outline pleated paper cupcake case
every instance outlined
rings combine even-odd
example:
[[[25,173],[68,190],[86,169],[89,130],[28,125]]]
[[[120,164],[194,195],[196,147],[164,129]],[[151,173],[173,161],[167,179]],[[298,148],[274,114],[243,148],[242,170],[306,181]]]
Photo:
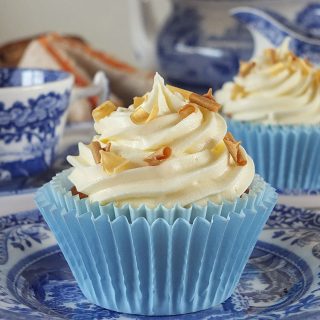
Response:
[[[182,218],[192,223],[196,217],[202,217],[210,221],[213,215],[219,215],[226,217],[231,212],[240,212],[245,208],[250,209],[254,208],[263,201],[265,194],[270,188],[270,186],[266,187],[264,180],[260,176],[256,175],[252,184],[249,189],[249,194],[245,193],[235,201],[225,201],[220,204],[216,204],[212,202],[208,202],[207,206],[192,205],[186,208],[177,205],[171,208],[160,205],[155,208],[151,209],[144,205],[137,208],[127,205],[120,207],[115,206],[111,203],[107,205],[100,205],[96,202],[91,204],[88,198],[79,199],[79,196],[72,196],[70,191],[72,184],[68,179],[71,169],[62,172],[55,176],[50,183],[50,188],[47,187],[46,194],[57,207],[61,207],[68,211],[75,210],[79,216],[84,213],[88,212],[92,212],[93,216],[96,217],[102,214],[107,214],[111,221],[121,216],[125,216],[130,223],[141,217],[146,218],[150,224],[157,219],[162,218],[166,220],[169,224],[173,224],[178,218]]]
[[[46,185],[37,192],[36,201],[49,226],[55,235],[63,253],[83,293],[90,301],[103,307],[121,312],[151,315],[166,315],[192,312],[208,308],[223,301],[231,295],[260,232],[276,201],[274,189],[260,181],[256,182],[257,193],[253,196],[249,193],[247,201],[240,200],[222,207],[214,206],[209,209],[216,212],[203,214],[200,207],[190,208],[186,217],[190,217],[198,212],[199,216],[192,220],[179,216],[171,223],[163,218],[154,219],[150,222],[147,218],[151,211],[145,207],[137,209],[127,207],[127,211],[134,210],[144,212],[135,214],[131,223],[131,213],[116,213],[116,209],[109,205],[98,213],[96,205],[91,205],[74,197],[68,192],[63,196],[56,193],[62,185],[58,183],[59,177],[54,182]],[[238,212],[231,210],[227,214],[227,208],[242,209]],[[170,210],[164,208],[160,210],[178,211],[177,207]]]
[[[287,193],[290,190],[303,191],[316,190],[320,190],[320,126],[294,126],[268,125],[248,123],[227,119],[228,127],[237,140],[241,140],[244,147],[255,163],[257,173],[261,175],[266,181],[283,193]]]

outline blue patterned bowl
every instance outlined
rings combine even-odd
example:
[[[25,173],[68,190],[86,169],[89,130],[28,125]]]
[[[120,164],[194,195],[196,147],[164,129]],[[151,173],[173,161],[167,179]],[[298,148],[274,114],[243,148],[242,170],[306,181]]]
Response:
[[[0,183],[2,184],[13,179],[17,179],[29,177],[45,171],[53,162],[57,144],[62,133],[66,121],[66,117],[70,94],[74,79],[71,74],[61,71],[37,69],[0,68]]]

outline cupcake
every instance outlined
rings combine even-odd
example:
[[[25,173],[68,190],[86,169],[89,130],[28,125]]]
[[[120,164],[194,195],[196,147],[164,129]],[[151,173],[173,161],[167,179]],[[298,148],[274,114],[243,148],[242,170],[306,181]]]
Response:
[[[216,94],[217,101],[222,104],[223,112],[227,119],[229,130],[240,139],[255,163],[257,173],[261,175],[268,182],[281,191],[293,191],[316,190],[320,188],[320,70],[314,67],[308,60],[298,57],[288,49],[289,40],[287,39],[278,49],[266,49],[262,55],[248,62],[241,63],[239,73],[232,81],[225,84]]]
[[[36,198],[37,205],[57,239],[59,245],[84,295],[92,302],[102,307],[121,312],[144,315],[169,315],[189,313],[209,308],[224,301],[232,294],[264,224],[276,203],[277,195],[274,189],[255,173],[254,164],[244,149],[227,130],[226,121],[216,112],[220,109],[210,91],[203,96],[163,84],[164,80],[156,73],[152,90],[141,97],[136,97],[129,108],[116,108],[109,100],[93,111],[96,134],[89,145],[79,143],[79,155],[67,157],[72,168],[57,174],[52,180],[37,191]]]

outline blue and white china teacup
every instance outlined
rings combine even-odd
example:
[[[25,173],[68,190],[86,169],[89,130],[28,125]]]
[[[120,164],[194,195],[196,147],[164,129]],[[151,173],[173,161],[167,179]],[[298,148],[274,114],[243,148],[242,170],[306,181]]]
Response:
[[[68,108],[74,80],[73,75],[63,71],[38,69],[0,68],[0,183],[2,184],[18,178],[36,175],[48,169],[54,160],[56,148],[63,131],[66,121]],[[80,95],[85,96],[87,92],[82,92]],[[94,91],[91,86],[90,94]],[[108,82],[102,81],[106,86]]]

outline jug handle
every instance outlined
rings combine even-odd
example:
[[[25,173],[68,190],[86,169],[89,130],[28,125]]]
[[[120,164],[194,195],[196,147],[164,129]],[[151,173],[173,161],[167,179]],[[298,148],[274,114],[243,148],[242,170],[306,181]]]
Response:
[[[74,88],[72,89],[71,98],[71,102],[73,102],[77,100],[87,98],[93,96],[98,96],[99,98],[99,104],[106,100],[109,94],[109,81],[108,79],[102,71],[98,71],[95,75],[92,84],[89,86],[81,88]]]

